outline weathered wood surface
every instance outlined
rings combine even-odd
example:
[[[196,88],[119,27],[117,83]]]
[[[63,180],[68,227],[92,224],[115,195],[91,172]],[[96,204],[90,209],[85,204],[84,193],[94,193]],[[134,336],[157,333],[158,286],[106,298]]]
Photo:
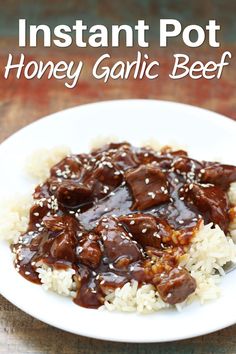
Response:
[[[0,83],[0,142],[22,127],[48,114],[70,107],[86,103],[104,100],[126,98],[138,98],[161,99],[181,102],[195,105],[219,112],[236,120],[236,92],[235,59],[231,60],[231,65],[227,67],[221,80],[196,80],[184,79],[176,81],[168,79],[168,74],[173,63],[172,55],[177,52],[190,53],[191,57],[205,61],[214,60],[219,61],[224,50],[230,50],[236,57],[235,28],[235,19],[236,3],[232,1],[224,2],[198,1],[191,4],[187,1],[176,2],[166,1],[164,6],[157,5],[158,1],[129,1],[126,10],[122,13],[129,14],[133,18],[146,18],[154,26],[158,16],[174,18],[176,13],[182,14],[187,23],[204,22],[205,19],[216,18],[226,27],[221,37],[223,45],[218,49],[210,49],[206,47],[197,48],[191,51],[180,45],[166,49],[159,50],[153,34],[152,41],[152,47],[148,51],[151,58],[158,58],[161,63],[161,72],[159,80],[152,81],[142,80],[110,81],[105,84],[92,78],[90,70],[99,55],[107,52],[99,50],[83,50],[73,47],[64,50],[54,49],[27,49],[23,51],[17,50],[17,33],[16,22],[19,17],[28,17],[39,23],[67,23],[70,19],[83,18],[95,23],[95,18],[100,22],[111,22],[129,23],[125,14],[122,18],[121,3],[118,7],[117,2],[103,1],[96,2],[98,6],[85,6],[86,1],[80,3],[80,8],[75,1],[59,1],[56,7],[54,2],[42,1],[40,5],[36,6],[36,2],[25,1],[25,7],[21,7],[19,2],[13,0],[9,1],[9,5],[4,1],[0,0],[0,68],[1,72]],[[112,343],[94,340],[70,334],[49,326],[27,315],[0,296],[0,353],[12,354],[17,353],[40,353],[51,354],[58,353],[62,354],[77,353],[95,354],[143,353],[154,354],[185,353],[200,354],[204,353],[221,354],[231,354],[236,353],[236,326],[206,336],[173,343],[151,344],[128,344]],[[86,67],[78,87],[72,90],[65,88],[62,82],[42,80],[16,80],[12,75],[8,80],[4,80],[2,75],[8,53],[18,54],[22,52],[26,54],[28,60],[84,60]],[[112,61],[128,59],[135,59],[136,50],[121,49],[112,52]],[[81,10],[84,16],[78,16]],[[191,319],[187,325],[191,325]],[[103,18],[106,11],[107,16]]]
[[[178,342],[167,343],[141,344],[117,343],[95,340],[67,333],[47,325],[37,320],[22,312],[1,297],[0,300],[0,353],[34,354],[38,353],[53,354],[121,354],[125,353],[134,354],[172,354],[202,354],[206,353],[211,354],[231,354],[236,353],[236,326],[205,336]]]

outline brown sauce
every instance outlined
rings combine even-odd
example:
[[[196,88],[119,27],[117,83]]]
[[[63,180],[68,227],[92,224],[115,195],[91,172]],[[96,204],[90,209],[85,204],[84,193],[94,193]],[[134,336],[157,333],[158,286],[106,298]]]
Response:
[[[236,181],[236,167],[203,161],[199,162],[188,157],[187,153],[181,150],[172,152],[169,148],[164,148],[159,153],[147,148],[136,148],[127,143],[107,145],[89,154],[72,155],[65,158],[51,169],[50,178],[35,189],[34,197],[35,203],[31,209],[29,226],[27,231],[12,248],[16,255],[15,265],[20,274],[32,282],[41,283],[36,270],[38,262],[43,262],[58,269],[73,268],[76,273],[74,278],[78,286],[77,294],[74,300],[76,304],[90,308],[97,308],[103,304],[105,295],[132,280],[137,280],[140,286],[145,283],[153,284],[164,301],[170,304],[175,304],[183,301],[196,289],[196,282],[186,269],[179,266],[180,257],[186,252],[201,222],[218,224],[224,232],[228,231],[230,216],[230,204],[226,193],[231,182]]]

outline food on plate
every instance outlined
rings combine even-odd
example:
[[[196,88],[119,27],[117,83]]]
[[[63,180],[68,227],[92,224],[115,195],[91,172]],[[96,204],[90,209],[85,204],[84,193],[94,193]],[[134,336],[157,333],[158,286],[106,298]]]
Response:
[[[87,154],[69,154],[51,167],[48,178],[34,189],[32,206],[24,208],[25,216],[19,216],[18,221],[24,222],[24,232],[20,227],[11,247],[15,257],[14,263],[17,271],[28,280],[64,295],[72,296],[75,303],[86,308],[100,308],[103,304],[109,310],[149,312],[174,305],[178,307],[197,298],[202,302],[218,297],[220,275],[224,275],[224,265],[236,260],[236,246],[233,241],[236,227],[236,167],[215,162],[198,161],[189,157],[186,151],[173,149],[167,146],[157,150],[147,147],[137,148],[126,142],[107,144]]]

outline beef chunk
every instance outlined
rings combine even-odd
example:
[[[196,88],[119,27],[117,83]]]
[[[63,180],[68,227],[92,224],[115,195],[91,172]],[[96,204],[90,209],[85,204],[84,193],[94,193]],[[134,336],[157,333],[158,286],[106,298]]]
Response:
[[[169,151],[169,149],[157,152],[149,148],[141,148],[137,153],[137,155],[139,159],[139,163],[143,164],[147,164],[154,163],[152,164],[158,163],[160,167],[164,169],[166,168],[167,169],[171,168],[171,164],[173,161],[173,157],[186,157],[187,153],[183,150]]]
[[[121,142],[119,143],[110,143],[102,146],[93,150],[91,155],[95,157],[99,156],[99,154],[104,153],[110,153],[111,151],[116,152],[118,150],[126,148],[131,148],[131,144],[127,142]]]
[[[195,291],[196,287],[196,283],[195,279],[191,276],[187,270],[175,268],[171,270],[169,274],[162,278],[161,282],[156,286],[158,292],[162,300],[172,305],[183,302],[187,297]]]
[[[57,190],[56,194],[58,202],[61,206],[68,208],[78,208],[86,204],[87,204],[91,203],[92,199],[92,190],[90,186],[88,185],[83,184],[80,182],[72,180],[64,180],[60,185],[58,189]]]
[[[141,258],[141,252],[136,242],[131,239],[127,232],[119,222],[115,218],[109,217],[111,218],[106,218],[102,219],[96,229],[96,233],[100,235],[103,241],[104,249],[104,253],[110,263],[114,262],[119,267],[120,262],[122,267],[124,263],[127,265]],[[121,260],[125,260],[125,262],[121,262]]]
[[[172,230],[169,225],[165,220],[160,219],[148,214],[133,214],[132,217],[126,216],[121,216],[119,219],[121,223],[125,225],[126,230],[132,234],[134,239],[143,247],[149,246],[154,247],[159,249],[163,248],[161,247],[162,242],[168,242],[171,238]]]
[[[176,172],[180,174],[188,174],[189,179],[190,178],[194,178],[204,166],[203,164],[198,161],[189,158],[184,156],[180,156],[175,158],[172,164],[172,169]]]
[[[53,217],[45,217],[43,220],[45,225],[49,232],[49,239],[47,244],[45,244],[45,251],[49,248],[49,253],[48,255],[56,259],[60,259],[72,262],[76,261],[75,260],[75,249],[78,241],[77,238],[77,232],[79,229],[79,225],[76,220],[69,216],[55,216]]]
[[[93,155],[95,160],[102,162],[106,159],[107,159],[113,163],[117,168],[123,172],[123,171],[136,166],[138,165],[139,161],[136,155],[136,149],[132,147],[129,143],[123,142],[125,143],[112,143],[103,147],[93,151],[92,154]]]
[[[87,185],[90,185],[92,189],[93,197],[96,198],[100,199],[104,197],[119,186],[121,183],[123,179],[123,177],[112,163],[108,161],[104,161],[101,163],[94,169],[89,173],[87,175],[83,182]]]
[[[76,253],[78,258],[78,261],[87,266],[93,269],[97,268],[99,265],[101,260],[102,254],[101,247],[100,249],[99,239],[97,235],[90,233],[89,234],[83,235],[79,242],[79,244],[76,249]]]
[[[150,165],[142,165],[139,167],[130,171],[130,170],[125,173],[125,178],[132,192],[134,199],[132,209],[144,210],[158,205],[169,201],[169,196],[167,184],[168,183],[165,175],[158,166]]]
[[[236,180],[236,168],[235,166],[216,164],[207,167],[201,171],[202,173],[200,180],[203,183],[209,183],[214,184],[220,186],[223,190],[227,190],[229,187],[230,183],[235,182]]]
[[[71,155],[69,156],[68,156],[62,160],[57,164],[51,168],[51,177],[55,177],[66,178],[73,176],[73,178],[75,178],[80,179],[82,176],[85,170],[83,166],[84,162],[88,156],[89,155],[80,155],[79,157],[75,155]]]
[[[186,151],[179,149],[180,150],[170,151],[169,150],[168,155],[176,157],[188,157],[188,153]]]
[[[139,162],[135,153],[129,148],[121,149],[119,149],[113,156],[112,158],[116,166],[119,170],[124,171],[128,169],[133,168],[137,166]]]
[[[229,221],[229,217],[228,213],[229,207],[228,199],[226,193],[220,188],[216,186],[199,184],[195,183],[188,187],[184,192],[185,197],[188,201],[192,202],[197,209],[198,209],[200,214],[203,213],[203,216],[206,223],[212,222],[215,224],[219,225],[221,229],[225,232],[227,232]]]

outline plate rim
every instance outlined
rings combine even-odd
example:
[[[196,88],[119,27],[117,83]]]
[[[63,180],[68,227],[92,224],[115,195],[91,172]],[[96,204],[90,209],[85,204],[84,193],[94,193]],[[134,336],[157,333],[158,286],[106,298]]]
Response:
[[[36,125],[51,118],[52,119],[59,114],[64,113],[68,115],[71,111],[75,111],[84,107],[101,105],[108,104],[117,104],[127,102],[125,103],[131,102],[132,104],[136,102],[155,103],[170,105],[175,106],[186,106],[190,109],[196,109],[200,111],[209,112],[209,116],[213,118],[213,115],[218,117],[219,121],[225,124],[234,125],[235,121],[231,118],[224,116],[224,115],[211,110],[179,102],[175,102],[167,100],[143,99],[120,99],[118,100],[111,100],[95,102],[88,103],[68,108],[48,115],[38,119],[22,128],[17,131],[5,139],[0,145],[0,149],[5,145],[10,144],[12,139],[14,141],[15,136],[23,131],[31,128],[31,127]],[[76,330],[73,331],[64,327],[61,325],[58,326],[54,321],[45,321],[40,315],[36,315],[33,311],[24,308],[20,306],[13,301],[6,295],[2,289],[2,285],[0,283],[0,291],[1,295],[9,301],[15,306],[21,310],[25,312],[31,316],[43,322],[65,331],[79,335],[102,340],[111,341],[133,343],[151,343],[164,342],[167,340],[155,339],[151,340],[135,339],[127,341],[121,338],[119,340],[117,337],[111,338],[107,338],[105,335],[96,337],[96,335],[92,335],[87,333],[82,333],[82,330],[79,334]],[[197,337],[201,335],[208,334],[216,331],[230,326],[236,323],[236,317],[235,320],[223,325],[217,325],[213,328],[212,328],[207,332],[203,330],[195,334],[187,336],[179,336],[175,337],[173,336],[167,341],[174,341]]]

